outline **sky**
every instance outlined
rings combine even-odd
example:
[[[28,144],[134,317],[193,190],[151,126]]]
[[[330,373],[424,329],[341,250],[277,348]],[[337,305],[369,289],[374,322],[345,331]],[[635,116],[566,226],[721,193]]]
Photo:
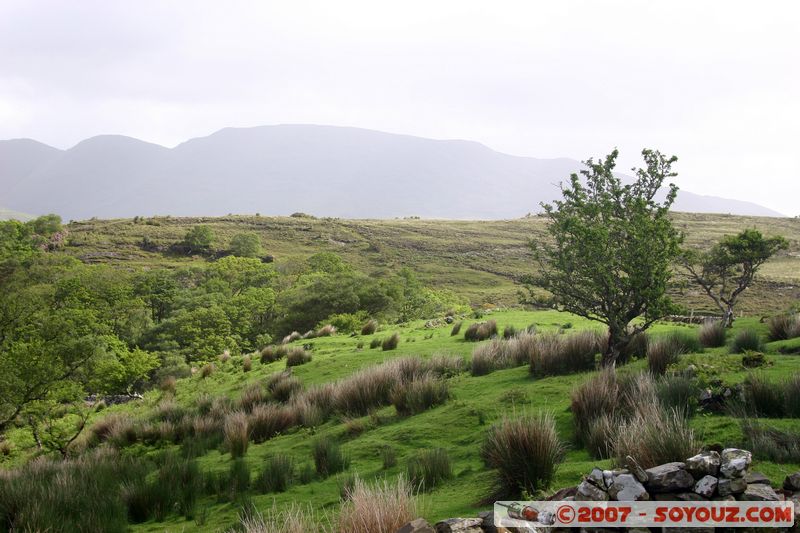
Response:
[[[82,0],[0,0],[0,139],[28,137],[64,149],[97,134],[122,134],[168,146],[230,126],[300,123],[352,126],[436,138],[476,140],[505,153],[537,157],[598,158],[617,146],[621,151],[619,170],[627,171],[638,162],[644,146],[679,156],[677,184],[693,192],[753,201],[788,215],[800,215],[800,169],[795,160],[800,142],[800,7],[797,2],[594,0],[525,1],[415,0],[392,1]]]

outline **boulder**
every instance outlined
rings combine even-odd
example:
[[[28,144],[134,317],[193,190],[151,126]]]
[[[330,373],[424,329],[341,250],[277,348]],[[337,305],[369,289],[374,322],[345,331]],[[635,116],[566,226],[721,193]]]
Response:
[[[777,494],[769,485],[759,484],[749,484],[744,491],[736,498],[742,501],[779,501],[779,498]]]
[[[748,485],[745,478],[741,477],[739,478],[719,478],[717,487],[717,491],[720,496],[727,496],[733,494],[739,494],[745,491]]]
[[[708,475],[713,476],[718,476],[721,461],[721,456],[715,451],[706,451],[698,454],[686,460],[686,470],[693,475],[696,480]]]
[[[797,472],[786,476],[783,486],[784,489],[795,492],[800,490],[800,472]]]
[[[621,474],[614,477],[612,482],[608,490],[608,494],[612,500],[623,501],[642,501],[651,499],[649,494],[643,485],[631,474]]]
[[[430,525],[427,521],[422,518],[417,518],[399,528],[396,533],[435,533],[435,531]]]
[[[586,478],[586,480],[590,482],[596,486],[600,488],[605,488],[605,482],[603,472],[600,468],[594,467]]]
[[[713,496],[716,491],[718,482],[717,478],[711,475],[706,475],[696,482],[692,491],[704,497],[709,498]]]
[[[685,463],[679,462],[673,462],[651,468],[646,470],[648,478],[647,483],[647,487],[649,491],[657,493],[672,492],[679,492],[694,486],[695,481],[692,475],[685,470]]]
[[[657,501],[707,501],[707,498],[693,492],[680,492],[676,493],[663,493],[654,495],[654,499]]]
[[[634,477],[641,483],[645,483],[649,480],[647,474],[645,471],[632,456],[628,455],[626,458],[626,465],[629,470]]]
[[[614,473],[610,470],[603,470],[602,473],[604,486],[607,490],[610,487],[613,482]]]
[[[763,473],[757,472],[749,472],[745,477],[748,484],[758,484],[771,485],[771,481]]]
[[[436,533],[482,533],[481,523],[483,523],[483,519],[479,518],[451,518],[436,523],[435,528]]]
[[[589,482],[587,479],[578,486],[575,496],[575,501],[609,501],[609,494],[593,483]]]
[[[734,448],[727,448],[722,451],[721,458],[720,473],[722,477],[731,478],[738,478],[745,477],[748,469],[752,461],[752,455],[750,451]]]

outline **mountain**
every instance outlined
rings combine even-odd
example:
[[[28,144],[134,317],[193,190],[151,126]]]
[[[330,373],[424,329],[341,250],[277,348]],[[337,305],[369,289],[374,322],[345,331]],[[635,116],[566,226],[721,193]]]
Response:
[[[490,219],[515,218],[539,210],[539,203],[559,197],[558,184],[582,166],[572,158],[540,159],[503,154],[478,143],[459,140],[435,140],[354,128],[307,125],[279,125],[248,128],[226,128],[206,137],[193,139],[171,149],[124,136],[104,135],[88,139],[68,150],[59,150],[28,139],[0,141],[0,203],[8,208],[30,213],[56,212],[66,219],[130,217],[137,215],[220,215],[235,213],[289,214],[298,210],[316,215],[352,218],[383,218],[414,215],[425,217]],[[680,192],[675,210],[773,216],[781,214],[752,203]]]

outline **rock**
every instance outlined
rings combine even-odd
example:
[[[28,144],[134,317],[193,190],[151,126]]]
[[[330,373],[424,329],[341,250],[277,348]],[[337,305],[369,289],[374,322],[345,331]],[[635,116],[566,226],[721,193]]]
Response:
[[[435,531],[426,520],[419,518],[409,522],[398,529],[396,533],[435,533]]]
[[[479,518],[451,518],[436,523],[435,528],[436,533],[482,533],[481,525],[484,519]]]
[[[717,478],[711,475],[706,475],[696,482],[693,489],[694,492],[704,497],[709,498],[713,496],[716,490],[718,482]]]
[[[672,492],[679,492],[693,486],[695,482],[693,476],[685,470],[685,463],[679,462],[673,462],[651,468],[646,471],[648,478],[647,483],[647,487],[649,491],[657,493]]]
[[[700,527],[696,528],[686,527],[663,527],[659,529],[661,529],[662,533],[714,533],[715,528],[711,527]]]
[[[642,501],[649,500],[650,496],[644,486],[631,474],[621,474],[614,477],[608,491],[609,496],[612,500],[623,501]]]
[[[649,480],[647,474],[645,471],[632,456],[628,455],[626,458],[626,465],[634,477],[641,483],[645,483]]]
[[[676,493],[663,493],[654,495],[653,498],[656,501],[707,501],[707,499],[693,492],[680,492]]]
[[[727,496],[733,494],[738,494],[744,492],[747,487],[746,479],[742,478],[719,478],[718,482],[717,491],[720,496]]]
[[[605,482],[603,472],[604,471],[598,468],[596,466],[585,479],[590,482],[596,486],[600,488],[605,488]]]
[[[451,324],[454,322],[454,318],[453,317],[448,315],[448,316],[445,317],[445,321],[447,324]]]
[[[604,486],[607,490],[610,487],[613,482],[613,480],[614,474],[609,470],[603,470],[602,474],[603,476],[603,480]]]
[[[717,496],[713,498],[712,497],[712,501],[721,502],[735,502],[736,500],[734,496],[729,494],[730,495],[722,496]]]
[[[609,501],[609,494],[587,479],[578,486],[575,496],[575,501]]]
[[[749,484],[744,491],[736,498],[742,501],[779,501],[779,498],[775,491],[768,485],[760,484]]]
[[[749,472],[745,478],[748,484],[758,484],[771,485],[771,481],[763,473],[757,472]]]
[[[752,461],[752,455],[750,451],[733,448],[725,448],[721,455],[720,475],[729,478],[739,478],[745,476]]]
[[[800,472],[797,472],[786,476],[783,484],[783,488],[795,492],[800,490]]]
[[[711,390],[712,389],[705,389],[700,392],[700,393],[698,398],[701,403],[705,403],[711,401],[713,398],[713,394]]]
[[[698,454],[686,460],[686,470],[693,475],[696,480],[708,475],[717,476],[718,474],[721,462],[721,456],[715,451],[706,451]]]

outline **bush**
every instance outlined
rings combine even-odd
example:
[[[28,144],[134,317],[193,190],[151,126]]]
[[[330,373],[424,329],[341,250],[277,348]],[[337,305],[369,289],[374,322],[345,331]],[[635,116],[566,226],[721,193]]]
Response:
[[[393,533],[418,516],[411,488],[401,475],[392,485],[387,479],[370,486],[357,477],[354,480],[352,488],[346,495],[346,502],[339,513],[337,530],[342,532],[355,533]]]
[[[378,323],[375,319],[370,319],[362,326],[361,331],[361,335],[372,335],[377,331],[378,327]]]
[[[274,399],[280,402],[287,402],[295,395],[299,393],[303,390],[303,386],[300,380],[292,375],[285,378],[275,381],[270,388],[273,399]]]
[[[555,423],[551,415],[541,413],[535,416],[528,415],[513,419],[505,418],[490,429],[480,452],[485,464],[497,471],[496,492],[493,497],[513,497],[520,496],[524,493],[533,494],[550,486],[559,463],[564,459],[565,448],[556,431]]]
[[[726,341],[726,329],[724,323],[719,320],[706,320],[701,326],[698,333],[699,340],[702,346],[708,348],[720,347],[725,345]]]
[[[497,335],[498,331],[496,321],[492,320],[489,320],[485,322],[470,324],[465,332],[464,337],[466,341],[475,342],[485,340]]]
[[[424,491],[433,489],[436,485],[442,481],[450,479],[453,477],[452,467],[448,453],[443,448],[419,451],[409,462],[407,468],[408,477],[412,485],[420,490]]]
[[[399,333],[395,332],[390,336],[384,339],[381,346],[383,351],[392,350],[396,349],[400,341]]]
[[[338,328],[331,324],[327,324],[322,327],[315,332],[315,337],[324,337],[331,336],[335,334]]]
[[[648,367],[649,371],[655,376],[661,376],[665,374],[670,365],[674,365],[678,362],[680,355],[686,353],[678,339],[674,337],[670,336],[652,340],[649,344],[647,353]]]
[[[784,394],[784,412],[787,417],[796,418],[800,418],[800,372],[796,372],[785,380],[783,384]]]
[[[699,390],[697,386],[692,380],[682,376],[676,375],[662,377],[657,384],[657,392],[658,398],[662,406],[669,409],[681,409],[688,415],[692,414],[697,406],[698,400]]]
[[[269,400],[263,383],[259,381],[259,382],[252,383],[245,388],[242,392],[239,401],[239,405],[243,411],[251,411],[256,405],[265,403]]]
[[[284,492],[291,486],[294,475],[294,464],[291,458],[283,454],[277,454],[268,459],[263,469],[256,478],[255,485],[256,489],[263,493],[275,493]]]
[[[223,428],[224,434],[224,440],[226,448],[231,454],[233,458],[243,457],[247,451],[249,443],[249,428],[247,415],[243,412],[235,412],[228,415],[225,420]]]
[[[177,379],[173,376],[166,376],[160,381],[159,386],[160,390],[165,393],[171,394],[175,394],[176,390]]]
[[[251,258],[258,257],[262,252],[261,239],[257,233],[238,233],[231,238],[230,247],[231,254],[238,257]]]
[[[768,330],[769,328],[768,339],[771,341],[785,340],[800,337],[800,315],[794,313],[775,316],[768,321]]]
[[[731,353],[740,354],[749,351],[760,352],[764,350],[764,345],[757,331],[750,329],[743,329],[735,336],[730,349]]]
[[[200,371],[200,376],[204,379],[210,377],[213,373],[215,369],[215,367],[213,363],[208,363],[202,367]]]
[[[784,413],[784,389],[777,383],[770,382],[763,374],[752,372],[747,375],[743,384],[744,390],[745,406],[748,412],[751,412],[757,416],[768,417],[781,417]]]
[[[370,343],[369,347],[371,348],[369,349],[375,349],[382,345],[382,340],[378,338],[373,338]]]
[[[429,376],[397,384],[391,392],[391,401],[399,415],[403,416],[414,415],[446,402],[449,397],[447,382]]]
[[[288,368],[305,364],[311,361],[312,357],[310,353],[305,350],[306,349],[300,347],[296,347],[289,351],[286,357],[286,367]]]
[[[635,458],[642,468],[648,469],[665,463],[681,461],[696,454],[699,448],[699,444],[682,411],[673,409],[666,409],[657,404],[643,404],[630,420],[621,423],[613,441],[613,449],[617,464],[621,466],[626,464],[626,456],[630,455]]]
[[[262,404],[255,407],[250,414],[248,424],[252,438],[257,443],[263,442],[288,429],[296,423],[294,412],[291,408],[272,404]]]
[[[242,362],[242,367],[244,372],[248,372],[251,371],[252,367],[252,361],[249,355],[247,355],[243,357]]]
[[[342,452],[337,444],[332,440],[326,437],[322,437],[313,443],[312,448],[312,454],[317,474],[324,478],[345,470],[349,467],[350,460]]]
[[[753,352],[747,351],[742,354],[742,366],[746,368],[755,368],[764,366],[767,362],[765,357],[763,353],[759,352]]]
[[[271,345],[263,348],[261,352],[260,360],[262,364],[266,364],[274,362],[281,359],[287,355],[288,351],[287,347],[283,345]]]
[[[513,337],[517,334],[517,332],[516,328],[512,325],[508,325],[504,328],[503,333],[503,338],[507,340],[512,338]]]
[[[453,326],[451,330],[451,336],[457,336],[460,332],[461,328],[463,324],[463,321],[458,321],[453,324]]]

